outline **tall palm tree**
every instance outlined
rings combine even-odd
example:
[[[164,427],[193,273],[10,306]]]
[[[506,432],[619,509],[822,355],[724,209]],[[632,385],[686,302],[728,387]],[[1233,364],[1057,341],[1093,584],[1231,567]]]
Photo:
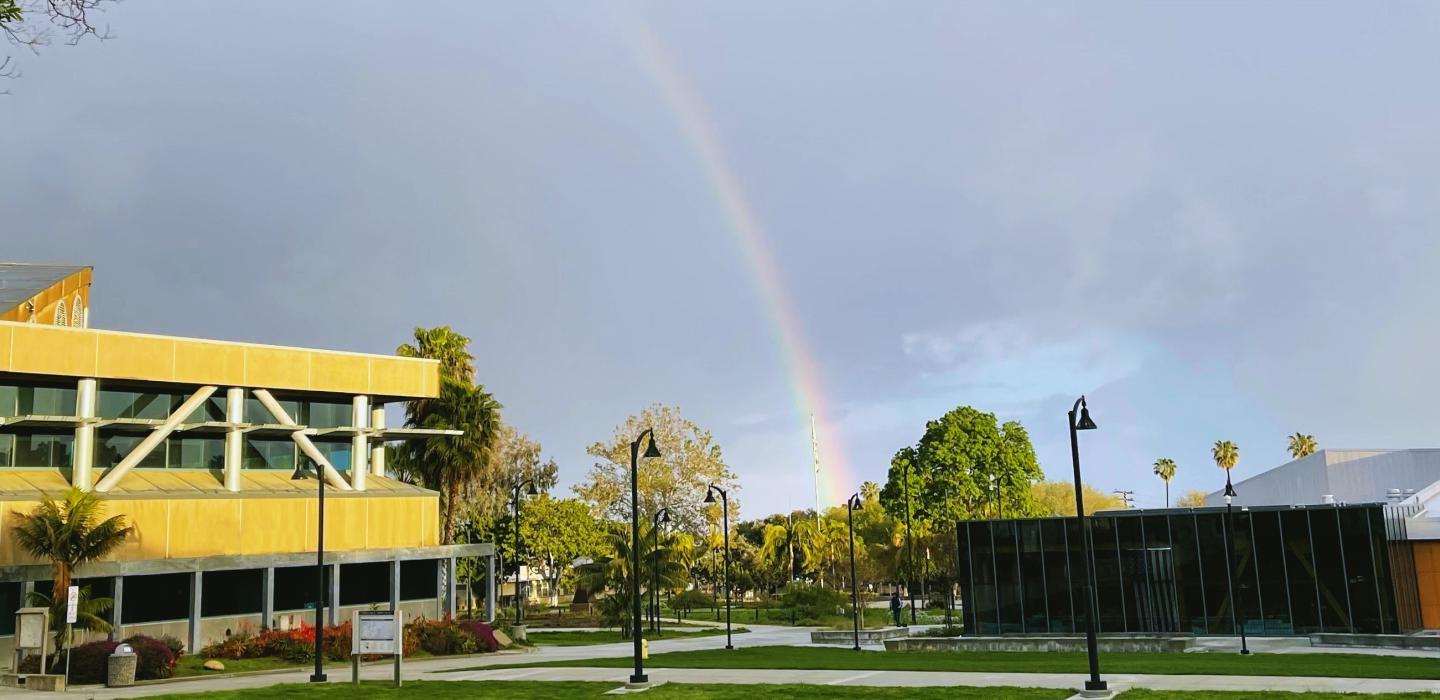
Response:
[[[1313,435],[1303,434],[1297,431],[1296,433],[1288,437],[1288,450],[1293,459],[1299,459],[1314,453],[1318,450],[1318,444]]]
[[[442,532],[442,543],[453,544],[457,511],[460,506],[460,494],[464,485],[488,474],[493,466],[496,440],[501,424],[500,403],[482,386],[446,377],[442,379],[439,398],[433,399],[418,423],[412,423],[413,427],[435,429],[457,429],[464,432],[458,436],[439,436],[408,441],[399,453],[401,467],[425,486],[441,492],[444,505]]]
[[[432,359],[440,361],[442,375],[461,380],[473,381],[475,374],[473,363],[474,359],[468,348],[471,339],[456,332],[448,326],[440,326],[433,328],[418,327],[414,329],[414,342],[398,346],[395,354],[406,357]]]
[[[1177,466],[1173,459],[1167,458],[1160,458],[1155,461],[1153,469],[1155,475],[1162,479],[1165,485],[1166,507],[1170,507],[1169,485],[1175,474]]]
[[[1224,441],[1217,441],[1212,448],[1212,456],[1217,465],[1226,471],[1227,484],[1230,482],[1230,472],[1238,462],[1239,458],[1238,446],[1231,441],[1226,440]]]
[[[116,550],[134,530],[126,525],[122,514],[104,518],[104,506],[100,495],[71,487],[59,502],[46,496],[30,514],[13,513],[12,535],[22,550],[34,557],[48,561],[52,565],[53,581],[52,595],[47,597],[42,594],[32,595],[31,604],[52,607],[52,622],[63,630],[64,610],[58,608],[66,603],[65,593],[70,585],[75,571],[82,565],[102,558]],[[113,604],[109,599],[90,599],[87,590],[82,591],[81,611],[76,626],[82,629],[108,631],[109,625],[99,616]]]

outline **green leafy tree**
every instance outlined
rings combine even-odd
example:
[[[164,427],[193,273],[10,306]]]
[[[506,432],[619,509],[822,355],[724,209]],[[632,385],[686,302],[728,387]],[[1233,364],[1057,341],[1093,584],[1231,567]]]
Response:
[[[1318,450],[1318,444],[1313,435],[1303,434],[1298,431],[1288,437],[1288,451],[1293,459],[1299,459],[1314,453]]]
[[[1177,466],[1173,459],[1167,458],[1158,458],[1153,465],[1153,471],[1155,475],[1162,479],[1165,485],[1166,508],[1170,507],[1170,495],[1169,490],[1171,481],[1175,475]]]
[[[1187,507],[1191,508],[1198,507],[1204,507],[1206,504],[1206,492],[1199,490],[1189,490],[1178,499],[1176,505],[1179,507]]]
[[[99,560],[118,549],[135,530],[126,526],[124,516],[116,515],[105,519],[103,499],[97,494],[70,487],[59,502],[45,495],[37,507],[28,514],[13,514],[12,536],[21,549],[29,555],[49,562],[52,568],[53,582],[53,599],[40,594],[31,595],[31,604],[50,607],[52,626],[58,633],[64,628],[66,593],[77,568],[84,564]],[[100,616],[114,604],[109,598],[89,598],[88,590],[82,590],[80,612],[75,626],[80,629],[109,632],[109,625]]]
[[[556,499],[543,494],[524,503],[520,521],[521,538],[524,549],[522,556],[528,565],[537,570],[550,585],[552,593],[552,605],[558,605],[558,588],[562,575],[578,558],[592,558],[602,555],[605,545],[605,533],[601,523],[594,518],[587,504],[577,499]]]
[[[1072,517],[1076,514],[1073,482],[1055,481],[1036,482],[1032,487],[1032,494],[1035,504],[1035,515]],[[1125,507],[1124,501],[1115,495],[1102,492],[1090,485],[1082,485],[1082,497],[1087,515],[1100,511],[1119,510]]]
[[[597,459],[584,482],[574,486],[575,493],[590,503],[597,516],[628,523],[630,518],[630,443],[647,428],[652,428],[662,457],[639,460],[638,485],[641,515],[656,512],[663,506],[669,509],[674,530],[698,535],[709,531],[721,522],[720,503],[703,504],[708,484],[716,484],[730,492],[730,522],[739,521],[738,485],[711,434],[683,417],[678,408],[656,405],[626,420],[608,441],[594,443],[586,451]]]
[[[1212,448],[1212,456],[1217,466],[1226,471],[1228,480],[1230,471],[1237,465],[1240,457],[1238,447],[1234,442],[1227,441],[1217,441]]]
[[[631,540],[628,532],[612,531],[607,535],[607,553],[589,564],[583,565],[578,572],[578,585],[602,595],[595,603],[602,627],[619,627],[622,639],[629,639],[632,632],[633,596],[637,589],[643,594],[652,584],[658,561],[658,573],[661,589],[681,587],[686,582],[686,572],[670,547],[672,536],[660,537],[660,547],[655,550],[651,533],[642,529],[641,537],[639,582],[637,583],[631,555]]]

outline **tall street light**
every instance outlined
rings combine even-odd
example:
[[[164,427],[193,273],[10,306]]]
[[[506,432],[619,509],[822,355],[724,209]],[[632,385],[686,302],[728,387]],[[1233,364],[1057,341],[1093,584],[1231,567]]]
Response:
[[[644,672],[641,639],[642,624],[640,591],[641,585],[638,485],[637,467],[641,444],[649,436],[649,442],[643,456],[647,458],[657,458],[661,455],[654,438],[653,429],[647,428],[630,444],[630,474],[632,538],[632,622],[633,660],[634,671],[630,677],[630,684],[648,684],[648,678]]]
[[[1087,622],[1086,637],[1090,676],[1084,688],[1088,691],[1105,691],[1109,687],[1100,677],[1096,631],[1097,625],[1094,587],[1095,569],[1091,544],[1089,522],[1085,515],[1082,490],[1082,481],[1078,445],[1077,430],[1093,430],[1097,427],[1089,415],[1084,396],[1080,396],[1068,414],[1068,423],[1073,465],[1077,518],[1082,541],[1083,554],[1086,567],[1085,584],[1085,597],[1087,609]]]
[[[313,683],[323,683],[327,681],[327,676],[324,672],[323,661],[324,626],[323,621],[326,598],[326,573],[324,563],[324,529],[325,497],[324,479],[321,467],[317,463],[314,472],[317,483],[318,503],[317,536],[317,591],[314,622],[315,634],[315,669],[309,681]],[[303,459],[292,475],[292,480],[302,480],[306,478],[307,470]]]
[[[660,632],[660,616],[659,573],[659,558],[660,524],[672,522],[668,508],[662,508],[654,515],[652,529],[653,544],[652,553],[652,571],[653,575],[652,596],[652,629],[658,637]]]
[[[539,494],[533,479],[523,479],[514,485],[512,498],[513,510],[513,516],[516,571],[515,599],[516,625],[523,625],[523,601],[521,592],[523,561],[521,554],[521,536],[519,503],[522,489],[531,497]]]
[[[859,636],[859,622],[861,614],[858,598],[858,583],[856,569],[853,517],[854,509],[860,507],[860,495],[856,492],[847,501],[847,521],[849,533],[849,549],[851,576],[852,606],[853,650],[860,651]]]
[[[1234,551],[1231,535],[1234,529],[1232,500],[1237,496],[1230,479],[1229,470],[1226,470],[1226,483],[1224,493],[1226,507],[1225,544],[1227,551],[1227,578],[1231,595],[1232,618],[1238,618],[1240,635],[1242,644],[1241,655],[1249,655],[1243,616],[1238,614],[1238,592],[1235,586],[1233,574],[1233,565]]]
[[[909,481],[910,463],[908,459],[904,461],[904,469],[903,473],[904,479],[905,517],[908,570],[907,591],[909,599],[911,623],[916,625],[915,597],[914,593],[915,567],[913,537],[913,532],[911,524],[911,507],[910,494],[908,486]]]
[[[708,487],[704,502],[712,505],[715,501],[714,494],[719,493],[722,505],[722,520],[724,551],[724,562],[723,581],[725,589],[726,629],[727,642],[725,648],[729,650],[733,649],[731,633],[731,592],[729,583],[730,553],[728,519],[728,495],[726,491],[711,483]]]

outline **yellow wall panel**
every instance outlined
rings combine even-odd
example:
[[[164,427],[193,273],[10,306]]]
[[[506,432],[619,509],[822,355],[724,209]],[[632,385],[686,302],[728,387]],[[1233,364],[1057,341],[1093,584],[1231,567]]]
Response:
[[[215,384],[221,386],[243,386],[247,385],[245,356],[245,348],[239,345],[188,340],[175,340],[175,357],[173,377],[175,381],[202,384]]]
[[[366,549],[367,511],[365,498],[327,498],[325,516],[325,541],[327,551],[345,551]]]
[[[240,555],[314,551],[314,515],[307,515],[310,508],[310,499],[288,498],[256,498],[241,500],[242,508],[241,530],[237,539]]]
[[[395,361],[390,358],[370,358],[370,381],[372,393],[382,395],[409,396],[435,396],[439,393],[424,393],[427,366],[401,361]],[[438,376],[438,365],[432,365],[428,367]]]
[[[194,557],[236,553],[240,550],[239,541],[241,537],[241,505],[239,499],[193,499],[171,501],[169,557]]]
[[[170,531],[169,513],[170,503],[164,500],[125,500],[115,499],[107,502],[106,517],[120,514],[126,516],[126,524],[135,530],[112,558],[120,560],[131,560],[168,558]]]
[[[31,564],[42,563],[22,551],[13,536],[12,529],[14,525],[13,519],[16,514],[28,514],[39,505],[38,501],[8,501],[0,503],[0,562],[22,564]]]
[[[97,369],[96,360],[97,336],[83,330],[33,324],[16,324],[9,326],[12,331],[11,356],[11,371],[17,372],[74,376],[95,376]]]
[[[170,339],[152,336],[114,334],[110,335],[97,335],[97,374],[107,377],[142,379],[159,377],[168,378],[173,377],[174,361],[174,342]]]
[[[329,353],[315,353],[311,359],[310,372],[310,386],[322,386],[330,390],[346,391],[359,394],[367,393],[369,389],[369,359],[359,355],[348,355]]]
[[[303,351],[281,348],[259,347],[247,347],[246,352],[246,371],[247,383],[252,386],[261,387],[303,389],[309,388],[309,354]]]
[[[5,371],[9,370],[11,353],[12,331],[9,327],[0,326],[0,371]]]

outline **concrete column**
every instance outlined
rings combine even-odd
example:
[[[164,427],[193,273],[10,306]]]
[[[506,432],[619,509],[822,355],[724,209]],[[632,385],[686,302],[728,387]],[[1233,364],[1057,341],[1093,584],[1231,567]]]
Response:
[[[495,554],[486,556],[485,612],[485,621],[494,622],[497,610],[497,581],[498,569]]]
[[[275,571],[274,567],[267,567],[263,570],[262,579],[262,614],[261,629],[271,628],[274,624],[274,591]]]
[[[397,560],[390,561],[390,583],[389,598],[392,611],[398,610],[400,605],[401,569],[401,562]]]
[[[370,446],[370,468],[373,475],[382,478],[386,476],[385,446],[383,441],[377,441]],[[369,425],[372,430],[382,430],[386,427],[385,408],[383,404],[371,406]]]
[[[446,614],[452,618],[456,617],[457,611],[457,569],[456,565],[457,561],[456,557],[452,556],[448,560],[448,568],[447,585],[445,590],[446,610]]]
[[[97,381],[92,378],[83,378],[78,381],[77,388],[75,414],[81,421],[75,429],[72,471],[72,485],[87,491],[93,487],[93,466],[95,450],[95,426],[86,419],[93,419],[96,415]]]
[[[329,604],[327,608],[328,624],[335,625],[339,623],[339,617],[338,610],[340,598],[340,565],[337,563],[328,565],[331,567],[330,576]]]
[[[357,491],[364,491],[366,487],[366,478],[368,471],[368,456],[369,452],[368,437],[361,429],[351,440],[351,461],[350,470],[352,487]],[[369,404],[369,397],[364,395],[355,395],[352,400],[352,415],[351,426],[360,429],[365,428],[370,417]]]
[[[226,421],[232,424],[225,434],[224,451],[224,483],[227,490],[233,492],[240,492],[240,475],[243,459],[243,429],[236,425],[244,422],[244,406],[245,392],[243,388],[228,388],[226,394]]]
[[[114,639],[123,639],[123,624],[124,576],[116,576],[114,579],[112,618],[113,622],[111,636]]]
[[[188,623],[188,631],[187,652],[194,654],[201,646],[201,620],[203,589],[202,591],[203,574],[198,571],[191,573],[190,600],[190,613]]]

